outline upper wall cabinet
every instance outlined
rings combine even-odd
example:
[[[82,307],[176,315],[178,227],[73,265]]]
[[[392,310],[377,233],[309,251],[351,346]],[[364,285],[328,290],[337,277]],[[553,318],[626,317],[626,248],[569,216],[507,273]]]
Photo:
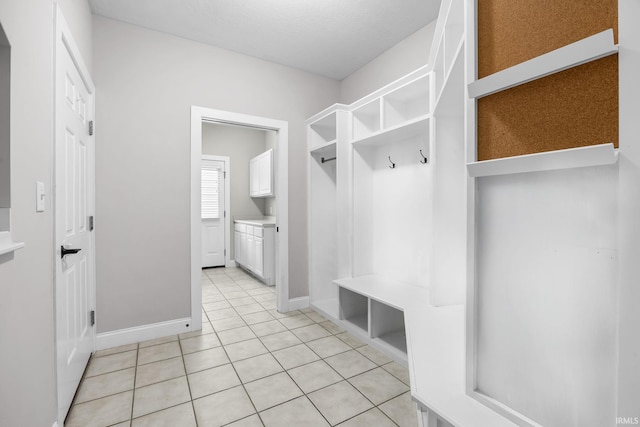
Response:
[[[250,197],[274,197],[273,172],[273,150],[270,149],[250,160]]]

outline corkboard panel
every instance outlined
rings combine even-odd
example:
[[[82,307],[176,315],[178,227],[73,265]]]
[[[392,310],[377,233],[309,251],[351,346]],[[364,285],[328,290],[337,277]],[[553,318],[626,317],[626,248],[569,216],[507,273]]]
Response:
[[[478,144],[478,160],[487,160],[612,142],[618,148],[618,54],[610,56],[491,95],[481,98],[477,102]]]
[[[478,58],[478,78],[484,77],[600,32],[612,28],[616,44],[618,35],[618,0],[477,0]]]

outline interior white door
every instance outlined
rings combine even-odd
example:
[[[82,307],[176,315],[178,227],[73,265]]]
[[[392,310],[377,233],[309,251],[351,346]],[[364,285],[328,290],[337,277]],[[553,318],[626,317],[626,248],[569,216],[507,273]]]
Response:
[[[94,246],[92,228],[89,216],[94,215],[94,137],[90,135],[89,127],[94,115],[94,95],[93,86],[71,37],[59,12],[57,18],[58,34],[56,42],[55,147],[55,188],[54,193],[55,215],[55,289],[56,323],[58,414],[59,422],[65,418],[90,356],[94,348],[95,334],[92,318],[95,302]]]
[[[225,265],[225,223],[224,219],[225,213],[225,187],[224,183],[225,177],[225,162],[217,160],[202,159],[201,174],[201,202],[202,206],[201,210],[202,232],[202,267],[213,267]]]

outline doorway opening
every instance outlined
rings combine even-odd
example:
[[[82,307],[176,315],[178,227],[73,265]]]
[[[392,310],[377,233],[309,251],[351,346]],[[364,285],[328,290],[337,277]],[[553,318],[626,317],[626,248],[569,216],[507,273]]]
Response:
[[[201,214],[202,180],[201,172],[203,155],[208,155],[204,151],[203,134],[207,133],[211,126],[216,126],[218,130],[231,127],[262,132],[267,140],[272,139],[272,143],[266,142],[265,150],[273,143],[273,165],[273,182],[276,198],[269,202],[265,200],[253,202],[258,209],[254,214],[249,213],[249,216],[261,214],[265,217],[275,216],[275,269],[276,307],[279,312],[289,311],[288,262],[288,122],[262,117],[192,106],[191,113],[191,285],[191,300],[193,329],[201,328],[201,306],[202,302],[201,287],[202,252],[202,218]],[[232,232],[232,218],[228,211],[225,220],[225,245],[227,252],[225,259],[225,266],[234,266],[231,240]],[[233,171],[234,177],[238,177],[238,166],[244,166],[244,162],[237,165],[230,159],[228,172]],[[234,190],[230,188],[227,209],[234,206],[233,197]],[[249,182],[243,191],[249,192]]]

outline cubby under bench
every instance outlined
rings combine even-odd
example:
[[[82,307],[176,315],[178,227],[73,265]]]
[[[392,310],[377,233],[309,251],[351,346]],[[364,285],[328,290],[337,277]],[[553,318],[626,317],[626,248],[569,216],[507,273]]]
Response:
[[[339,317],[346,329],[369,344],[383,352],[401,364],[408,366],[406,332],[404,310],[411,295],[421,292],[421,288],[401,283],[374,275],[367,275],[358,277],[335,280],[339,290]]]
[[[425,419],[420,421],[422,426],[492,426],[499,427],[514,426],[513,423],[466,394],[464,377],[465,351],[465,312],[462,304],[437,307],[430,304],[428,289],[373,275],[333,280],[339,291],[339,319],[335,319],[340,325],[360,339],[409,368],[412,398],[423,412]],[[428,421],[429,415],[433,421]]]

